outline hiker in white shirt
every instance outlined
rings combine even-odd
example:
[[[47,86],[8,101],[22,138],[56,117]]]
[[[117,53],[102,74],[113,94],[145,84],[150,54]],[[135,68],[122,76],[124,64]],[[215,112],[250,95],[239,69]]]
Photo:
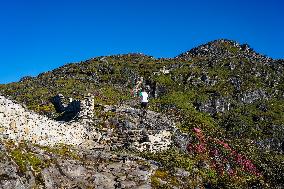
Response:
[[[143,86],[141,93],[140,91],[140,95],[139,95],[141,98],[141,107],[142,109],[146,109],[148,105],[148,96],[149,96],[144,87]]]

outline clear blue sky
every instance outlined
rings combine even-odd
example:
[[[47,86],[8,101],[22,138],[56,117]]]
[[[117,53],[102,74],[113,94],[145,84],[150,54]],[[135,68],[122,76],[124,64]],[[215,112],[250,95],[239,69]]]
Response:
[[[0,75],[0,83],[5,83],[15,81],[26,75],[35,76],[41,72],[48,71],[70,62],[76,62],[98,56],[134,52],[139,52],[157,57],[173,57],[198,45],[220,38],[226,38],[249,44],[256,51],[274,58],[284,58],[284,1],[280,0],[0,0],[0,60],[1,64]]]

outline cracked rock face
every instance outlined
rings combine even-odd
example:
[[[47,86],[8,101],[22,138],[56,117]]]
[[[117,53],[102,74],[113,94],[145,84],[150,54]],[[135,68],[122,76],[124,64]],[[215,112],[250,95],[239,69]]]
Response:
[[[61,188],[103,188],[107,189],[114,188],[151,188],[150,182],[151,182],[150,178],[153,172],[157,167],[138,157],[117,156],[109,153],[92,151],[80,151],[81,157],[85,159],[73,159],[67,156],[65,157],[54,154],[48,153],[31,144],[26,144],[23,150],[27,150],[30,148],[34,148],[33,154],[42,161],[45,162],[49,161],[50,162],[36,171],[34,167],[26,163],[26,169],[20,169],[16,163],[17,159],[9,157],[9,153],[14,154],[6,150],[1,151],[0,170],[0,189],[13,189],[18,188],[22,189],[33,188],[44,188],[48,189]],[[7,145],[6,141],[1,141],[1,144]],[[42,153],[47,153],[44,158]]]

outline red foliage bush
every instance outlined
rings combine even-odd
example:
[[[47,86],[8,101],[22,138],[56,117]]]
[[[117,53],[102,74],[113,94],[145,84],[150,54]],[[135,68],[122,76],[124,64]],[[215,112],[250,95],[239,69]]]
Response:
[[[202,154],[207,153],[209,156],[210,161],[211,165],[218,173],[222,175],[226,173],[231,176],[235,176],[237,172],[235,168],[239,166],[245,171],[250,173],[256,176],[261,176],[261,174],[257,169],[250,159],[246,158],[245,156],[238,153],[230,147],[230,145],[221,140],[215,138],[207,137],[207,139],[200,128],[193,128],[193,132],[194,132],[198,140],[197,144],[190,144],[190,142],[187,146],[187,151],[190,153]],[[210,142],[210,145],[208,145],[208,142]]]

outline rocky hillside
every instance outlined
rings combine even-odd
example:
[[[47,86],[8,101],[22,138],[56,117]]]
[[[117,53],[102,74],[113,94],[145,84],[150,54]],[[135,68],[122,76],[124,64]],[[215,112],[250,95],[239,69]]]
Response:
[[[60,124],[66,124],[65,129],[73,124],[81,124],[90,134],[83,136],[86,147],[66,146],[66,142],[54,147],[39,144],[25,138],[23,143],[1,135],[1,166],[10,165],[10,172],[0,172],[0,182],[4,188],[14,188],[18,182],[24,188],[31,185],[25,183],[32,182],[36,186],[55,188],[66,187],[95,188],[101,185],[102,188],[128,188],[132,187],[161,188],[283,188],[284,168],[284,75],[284,60],[275,60],[257,53],[247,45],[228,40],[216,40],[169,59],[162,58],[158,59],[141,54],[131,54],[97,57],[83,62],[68,64],[52,71],[40,74],[36,77],[24,77],[21,81],[0,86],[0,94],[25,106],[28,111],[37,116],[42,116],[54,123],[62,114],[58,113],[51,102],[52,97],[60,93],[69,98],[83,101],[87,94],[94,94],[94,116],[87,123],[76,120]],[[134,93],[136,85],[140,80],[150,93],[150,104],[147,117],[141,120],[138,100]],[[0,126],[6,131],[13,126],[7,116]],[[51,178],[53,170],[68,180]],[[71,172],[73,166],[80,166],[81,173]],[[110,179],[111,186],[103,186],[102,180]],[[89,156],[97,157],[101,153],[103,158],[93,159]],[[114,163],[118,168],[107,168]],[[137,176],[131,176],[133,171],[138,171]],[[145,176],[139,183],[140,173]],[[100,169],[99,162],[105,162]],[[33,175],[34,182],[28,179]],[[70,179],[74,181],[66,185]],[[67,168],[67,172],[61,171]],[[5,116],[7,112],[2,111]]]
[[[0,113],[1,119],[0,126],[1,162],[0,183],[1,188],[103,188],[151,188],[151,177],[158,168],[155,162],[140,157],[139,153],[146,151],[152,153],[168,150],[172,144],[171,138],[174,134],[175,124],[159,113],[148,111],[147,120],[141,120],[139,114],[139,110],[126,106],[119,107],[107,106],[101,107],[100,115],[112,115],[111,118],[89,117],[88,119],[79,116],[78,119],[67,122],[59,122],[26,110],[20,105],[0,96]],[[85,112],[84,108],[80,112]],[[131,150],[137,153],[130,152]]]

